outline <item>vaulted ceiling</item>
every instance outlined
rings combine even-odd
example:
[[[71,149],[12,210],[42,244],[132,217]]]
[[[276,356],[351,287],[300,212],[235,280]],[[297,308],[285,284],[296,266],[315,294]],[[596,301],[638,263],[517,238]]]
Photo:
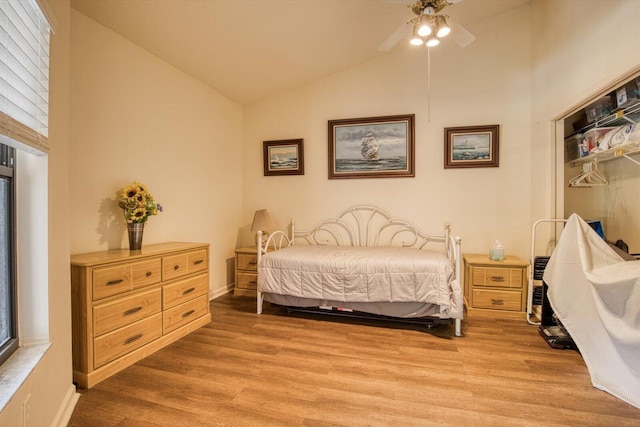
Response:
[[[347,68],[387,53],[378,51],[378,46],[403,23],[414,16],[408,7],[412,0],[71,0],[72,7],[214,89],[234,102],[245,105]],[[531,0],[465,0],[447,7],[445,13],[473,32],[473,24],[526,4]],[[451,41],[446,40],[437,49],[461,49]],[[395,49],[409,48],[407,41],[403,39]]]

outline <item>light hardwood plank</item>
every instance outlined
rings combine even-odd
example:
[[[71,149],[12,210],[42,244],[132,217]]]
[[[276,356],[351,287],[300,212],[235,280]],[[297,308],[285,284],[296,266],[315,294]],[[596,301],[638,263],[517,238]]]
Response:
[[[471,425],[496,426],[640,426],[640,410],[592,386],[586,366],[577,351],[552,349],[542,340],[534,326],[527,325],[521,314],[472,310],[463,323],[464,338],[452,337],[452,326],[445,325],[429,330],[423,327],[309,315],[292,315],[266,304],[264,315],[255,315],[255,298],[226,295],[211,302],[212,322],[87,390],[78,390],[82,393],[68,426],[279,426],[450,426]]]

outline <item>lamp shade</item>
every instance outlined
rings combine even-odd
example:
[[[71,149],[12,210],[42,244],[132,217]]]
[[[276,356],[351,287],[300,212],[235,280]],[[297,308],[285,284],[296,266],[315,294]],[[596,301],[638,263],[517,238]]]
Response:
[[[440,37],[444,37],[449,34],[451,30],[445,18],[445,16],[439,15],[437,16],[436,17],[436,36],[440,38]]]
[[[262,209],[255,212],[253,222],[251,227],[251,231],[255,231],[255,232],[259,231],[272,230],[276,228],[276,226],[267,209]]]

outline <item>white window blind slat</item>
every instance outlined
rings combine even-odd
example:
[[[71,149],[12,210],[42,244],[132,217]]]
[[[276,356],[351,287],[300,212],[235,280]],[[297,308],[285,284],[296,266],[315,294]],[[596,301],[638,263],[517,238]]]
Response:
[[[34,0],[0,0],[0,136],[8,137],[42,151],[48,151],[48,118],[50,26]]]

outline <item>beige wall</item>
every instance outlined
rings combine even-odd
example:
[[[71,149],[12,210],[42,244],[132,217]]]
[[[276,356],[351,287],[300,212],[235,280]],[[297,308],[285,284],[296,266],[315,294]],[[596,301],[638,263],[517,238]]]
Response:
[[[624,75],[640,66],[640,28],[637,24],[640,14],[640,2],[633,0],[610,0],[603,8],[600,0],[540,0],[532,2],[533,18],[533,78],[532,105],[533,141],[537,141],[532,146],[532,182],[546,184],[532,186],[532,214],[534,219],[553,216],[556,209],[560,217],[576,212],[584,217],[604,220],[606,232],[609,239],[622,238],[629,243],[632,251],[640,252],[640,224],[636,218],[640,207],[640,200],[637,196],[640,182],[640,167],[624,159],[601,165],[611,182],[607,187],[590,189],[568,189],[563,160],[558,161],[558,184],[549,178],[555,176],[555,166],[549,159],[562,158],[562,139],[556,147],[553,137],[553,120],[578,107],[581,103],[603,91]],[[572,169],[566,173],[568,177],[576,176],[580,169]]]
[[[254,209],[268,207],[282,227],[293,217],[306,227],[357,202],[381,204],[393,213],[429,228],[450,220],[456,233],[464,237],[464,251],[485,251],[495,238],[503,239],[508,252],[527,257],[530,222],[555,211],[555,174],[552,120],[640,63],[638,18],[640,3],[633,0],[610,0],[605,8],[596,0],[536,0],[529,6],[469,27],[479,39],[466,49],[444,44],[432,52],[431,113],[429,118],[426,79],[426,55],[406,48],[247,108],[243,109],[69,8],[67,0],[52,0],[59,28],[52,40],[49,181],[49,326],[52,348],[0,415],[0,425],[21,425],[22,401],[31,393],[33,425],[48,425],[60,419],[71,385],[69,254],[126,245],[120,214],[109,200],[119,187],[136,178],[148,184],[167,212],[151,219],[145,235],[146,244],[172,239],[212,242],[213,290],[224,287],[224,261],[249,233],[238,238],[239,229],[250,224]],[[327,180],[327,120],[343,118],[416,113],[416,177],[411,179]],[[444,126],[501,124],[501,167],[488,169],[446,170],[442,169]],[[262,176],[262,140],[305,137],[305,176],[267,177]],[[634,165],[616,162],[622,177],[639,174]],[[638,212],[629,196],[624,196],[625,211]],[[73,56],[69,66],[71,24]],[[144,160],[127,161],[127,154]],[[69,113],[69,93],[74,109]]]
[[[145,183],[165,211],[149,219],[145,227],[143,245],[168,241],[197,241],[211,243],[211,291],[217,295],[227,290],[227,266],[225,260],[233,257],[242,208],[242,108],[209,88],[80,13],[72,9],[71,15],[72,39],[71,73],[72,127],[70,149],[70,203],[73,220],[70,233],[72,253],[97,251],[128,246],[123,216],[115,201],[116,191],[135,180]]]
[[[431,91],[429,95],[427,54],[425,48],[404,48],[315,82],[245,108],[244,163],[244,224],[248,225],[256,208],[269,208],[279,226],[284,227],[294,218],[299,229],[306,228],[355,204],[370,203],[382,206],[398,217],[405,218],[430,231],[439,231],[443,223],[450,222],[454,233],[463,237],[463,252],[487,253],[496,239],[500,239],[508,253],[526,257],[530,219],[530,17],[530,7],[526,6],[469,27],[478,37],[472,45],[461,49],[450,40],[431,50]],[[412,113],[416,115],[416,178],[328,180],[327,120]],[[443,132],[444,127],[500,124],[500,168],[443,169]],[[263,177],[262,140],[304,138],[305,176]]]

